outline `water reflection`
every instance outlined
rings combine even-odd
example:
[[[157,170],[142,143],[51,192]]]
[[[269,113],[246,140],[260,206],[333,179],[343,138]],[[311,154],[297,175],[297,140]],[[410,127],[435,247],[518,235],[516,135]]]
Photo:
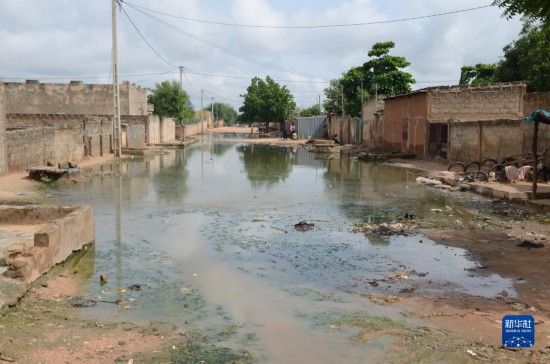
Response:
[[[285,180],[289,176],[292,169],[293,153],[292,148],[286,147],[276,147],[268,145],[242,145],[238,146],[238,150],[242,155],[244,166],[248,174],[248,178],[251,182],[253,187],[267,186],[268,187],[274,184]]]

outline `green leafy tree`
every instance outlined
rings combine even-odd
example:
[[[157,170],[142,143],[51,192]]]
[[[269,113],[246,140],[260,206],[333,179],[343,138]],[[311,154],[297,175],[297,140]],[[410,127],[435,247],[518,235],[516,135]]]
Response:
[[[319,104],[316,104],[308,108],[301,110],[299,115],[302,117],[308,117],[317,116],[321,115],[321,112]]]
[[[366,99],[375,95],[375,93],[386,95],[392,95],[404,93],[411,91],[411,84],[416,82],[410,73],[402,70],[411,64],[404,57],[389,55],[390,50],[395,47],[395,43],[391,41],[375,43],[367,55],[371,58],[361,66],[352,68],[344,74],[341,80],[343,87],[345,102],[345,110],[349,115],[357,116],[361,114],[361,89],[363,89],[363,97]]]
[[[334,115],[342,115],[344,111],[342,103],[342,84],[340,79],[336,80],[331,80],[329,86],[324,89],[325,98],[323,102],[323,107],[326,113]]]
[[[483,64],[479,63],[474,66],[463,66],[461,69],[461,75],[459,83],[462,85],[471,84],[475,84],[492,83],[496,81],[496,72],[497,68],[496,64]]]
[[[231,105],[224,103],[213,103],[215,104],[210,104],[204,109],[209,111],[213,110],[215,120],[224,120],[225,125],[230,125],[234,124],[238,117],[238,113]]]
[[[164,81],[164,82],[156,84],[152,94],[148,95],[148,102],[154,104],[154,114],[165,117],[171,117],[175,119],[180,123],[188,122],[194,120],[194,109],[187,93],[181,89],[178,82],[174,81]]]
[[[546,27],[525,23],[520,35],[519,39],[511,43],[504,47],[504,58],[497,64],[496,78],[498,82],[521,81],[526,81],[528,92],[539,92],[550,91],[550,57],[550,27]]]
[[[504,9],[504,16],[509,19],[516,15],[523,15],[524,19],[531,21],[540,21],[546,25],[550,25],[550,2],[547,0],[494,0],[492,4]]]
[[[247,89],[247,93],[239,96],[244,98],[243,104],[239,109],[240,113],[239,120],[244,123],[265,123],[266,131],[270,122],[282,122],[296,107],[293,96],[286,86],[281,86],[267,75],[265,82],[260,78],[256,77],[251,80],[251,84]]]

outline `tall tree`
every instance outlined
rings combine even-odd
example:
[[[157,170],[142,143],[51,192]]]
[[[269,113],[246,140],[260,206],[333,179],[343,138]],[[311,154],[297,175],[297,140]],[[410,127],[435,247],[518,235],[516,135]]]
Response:
[[[247,89],[247,93],[239,96],[244,98],[243,104],[239,109],[240,113],[239,120],[244,123],[265,123],[265,129],[268,130],[269,122],[282,122],[296,107],[293,96],[286,86],[281,86],[267,75],[265,82],[262,78],[255,77],[251,80],[251,84]]]
[[[323,102],[323,107],[326,113],[336,115],[342,115],[344,110],[342,102],[343,96],[342,92],[343,92],[341,80],[331,80],[329,86],[324,89],[325,98]]]
[[[301,110],[299,115],[303,117],[308,117],[317,116],[321,115],[321,112],[319,104],[316,104],[309,107]]]
[[[496,74],[497,68],[496,64],[484,64],[480,63],[473,66],[463,66],[461,69],[461,74],[459,83],[462,85],[473,84],[492,83],[496,81]]]
[[[341,80],[344,89],[345,103],[345,109],[348,114],[356,116],[361,115],[361,89],[363,89],[363,98],[366,99],[373,96],[376,93],[386,95],[392,95],[409,92],[411,91],[411,84],[416,82],[410,73],[404,71],[410,64],[405,57],[389,55],[390,50],[395,47],[395,43],[391,41],[375,43],[367,55],[371,58],[361,66],[352,68],[344,74]]]
[[[165,117],[173,117],[180,123],[188,122],[194,119],[194,112],[192,104],[187,93],[181,89],[178,82],[174,81],[164,81],[164,82],[156,84],[152,94],[148,95],[148,102],[154,105],[154,114]]]
[[[550,84],[548,81],[550,78],[550,27],[546,27],[525,23],[520,35],[519,39],[511,43],[504,47],[504,58],[497,64],[496,77],[497,81],[503,82],[514,81],[526,81],[528,92],[537,92],[550,91]]]
[[[225,125],[230,125],[234,124],[237,119],[238,115],[237,111],[230,105],[226,103],[219,103],[215,102],[214,105],[210,104],[203,109],[209,111],[213,110],[215,120],[224,120]]]
[[[523,15],[524,18],[529,21],[540,21],[547,26],[550,25],[550,2],[547,0],[494,0],[492,4],[504,9],[504,16],[508,19],[516,15]]]

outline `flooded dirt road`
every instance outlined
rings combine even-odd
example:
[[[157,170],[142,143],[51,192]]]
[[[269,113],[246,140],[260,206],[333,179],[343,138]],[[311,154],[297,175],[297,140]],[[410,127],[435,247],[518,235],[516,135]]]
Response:
[[[481,229],[530,217],[506,204],[495,204],[482,197],[431,189],[416,183],[417,172],[384,165],[363,164],[348,158],[321,160],[303,148],[227,143],[211,139],[183,150],[166,150],[144,159],[136,158],[111,165],[97,166],[83,182],[53,185],[47,192],[54,203],[83,203],[93,206],[96,224],[96,240],[89,278],[82,281],[81,303],[93,300],[96,304],[77,309],[81,319],[105,322],[166,323],[206,344],[240,353],[237,357],[228,354],[206,362],[229,362],[292,363],[346,363],[414,361],[431,362],[448,359],[464,363],[476,359],[467,349],[488,360],[503,358],[522,361],[525,354],[498,349],[499,315],[494,315],[483,325],[495,327],[490,339],[453,333],[417,314],[406,304],[444,299],[465,302],[473,296],[490,303],[500,296],[516,297],[518,280],[487,270],[464,249],[438,244],[421,233],[422,229]],[[401,223],[411,227],[405,234],[368,235],[358,232],[357,224]],[[313,225],[311,230],[299,231],[293,226],[302,221]],[[100,285],[100,275],[106,276],[106,283]],[[172,358],[172,362],[195,362]],[[477,320],[472,314],[465,321]]]

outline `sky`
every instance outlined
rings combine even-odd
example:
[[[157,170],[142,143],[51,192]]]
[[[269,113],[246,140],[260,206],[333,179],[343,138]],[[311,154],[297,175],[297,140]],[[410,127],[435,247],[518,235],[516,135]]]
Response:
[[[238,110],[252,78],[269,76],[290,90],[298,107],[303,108],[317,104],[330,79],[339,79],[343,73],[366,62],[369,58],[367,53],[375,42],[392,41],[397,45],[390,54],[404,57],[412,64],[406,69],[417,81],[413,89],[442,85],[458,84],[461,66],[496,62],[503,56],[502,48],[518,38],[521,27],[520,18],[508,20],[502,17],[502,10],[491,5],[491,0],[175,0],[124,0],[117,12],[118,55],[120,81],[128,81],[142,87],[154,88],[155,84],[168,80],[180,81],[180,67],[183,67],[183,85],[196,109],[206,106],[212,101],[230,104]],[[112,83],[112,0],[1,0],[0,5],[0,36],[4,50],[0,58],[0,82],[23,82],[28,79],[51,83],[81,80],[87,83]]]

